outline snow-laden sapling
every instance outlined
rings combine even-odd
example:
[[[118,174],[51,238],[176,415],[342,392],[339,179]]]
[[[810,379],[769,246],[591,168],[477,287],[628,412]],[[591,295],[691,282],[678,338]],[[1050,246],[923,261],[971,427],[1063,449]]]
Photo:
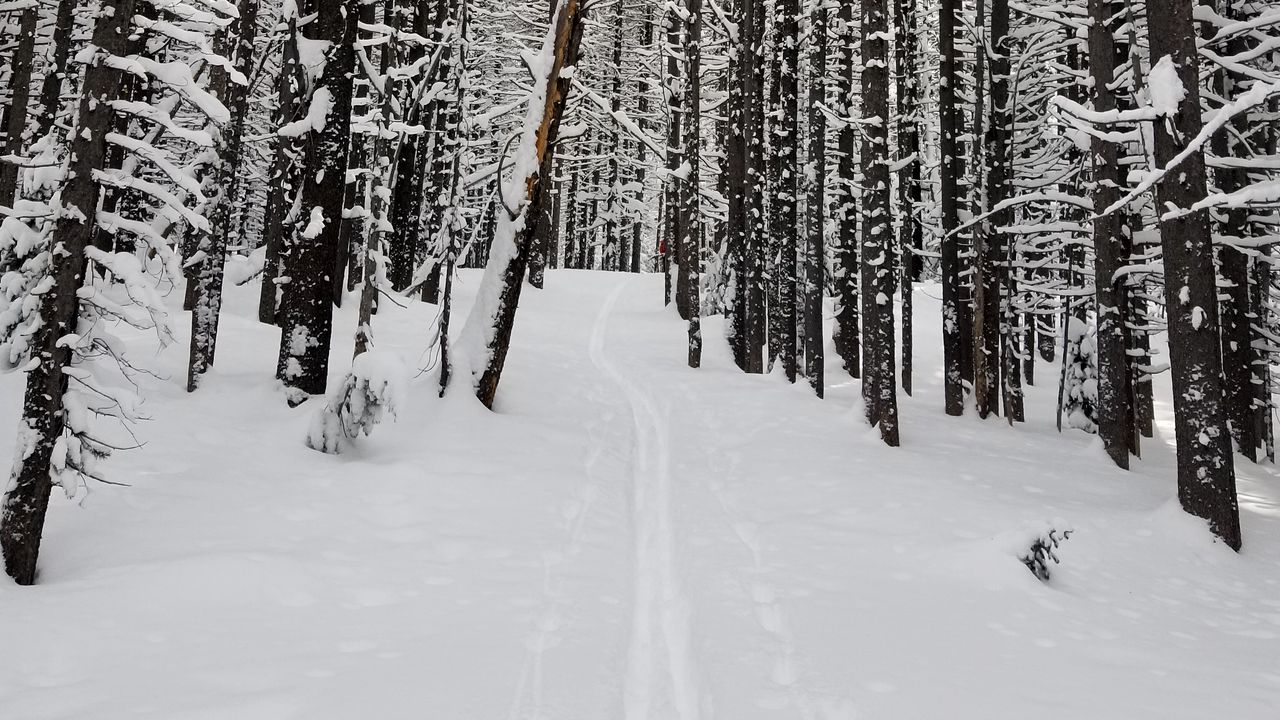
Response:
[[[356,357],[350,370],[312,419],[306,442],[308,447],[330,454],[340,454],[348,441],[372,433],[372,427],[388,417],[394,419],[403,402],[407,380],[407,372],[402,362],[395,355],[369,350]]]
[[[1067,361],[1063,377],[1064,387],[1063,410],[1069,426],[1090,433],[1097,432],[1098,404],[1098,381],[1096,324],[1072,317],[1069,322],[1066,355]]]
[[[1059,530],[1053,527],[1049,527],[1033,538],[1027,551],[1018,558],[1042,581],[1047,582],[1050,578],[1049,560],[1056,564],[1060,562],[1055,551],[1059,545],[1071,536],[1074,531],[1070,529]]]

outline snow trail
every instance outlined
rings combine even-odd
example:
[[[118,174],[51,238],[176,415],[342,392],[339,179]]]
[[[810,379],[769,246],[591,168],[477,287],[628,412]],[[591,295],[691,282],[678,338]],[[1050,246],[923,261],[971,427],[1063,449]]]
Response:
[[[632,282],[627,281],[612,291],[598,313],[590,336],[589,353],[593,365],[618,386],[632,415],[632,439],[630,469],[635,560],[634,605],[623,691],[625,720],[646,720],[653,717],[659,697],[658,674],[663,658],[657,648],[659,638],[665,644],[666,669],[670,683],[670,702],[679,720],[700,720],[701,706],[691,628],[691,613],[674,558],[675,539],[671,506],[671,448],[669,410],[659,408],[652,395],[633,382],[606,352],[606,332],[619,300]]]

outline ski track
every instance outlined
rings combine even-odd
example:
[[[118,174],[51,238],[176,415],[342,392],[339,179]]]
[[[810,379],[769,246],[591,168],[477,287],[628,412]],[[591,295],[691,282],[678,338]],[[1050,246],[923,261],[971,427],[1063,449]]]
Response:
[[[626,720],[648,720],[656,715],[665,715],[668,703],[679,720],[701,720],[701,702],[691,628],[690,606],[683,589],[674,558],[675,535],[671,502],[671,443],[667,409],[660,409],[652,396],[631,380],[606,353],[606,333],[617,304],[630,284],[629,280],[612,291],[594,320],[588,353],[594,366],[618,387],[631,414],[632,455],[630,465],[635,562],[633,612],[623,685],[623,715]],[[664,661],[670,697],[662,698],[662,665]],[[658,649],[659,641],[665,646],[665,655]]]
[[[608,446],[608,440],[593,426],[588,426],[589,447],[583,460],[584,475],[588,479],[577,489],[576,496],[567,501],[562,508],[567,538],[561,550],[544,552],[543,609],[526,641],[526,651],[508,716],[510,720],[541,720],[544,716],[544,656],[546,651],[559,643],[559,632],[564,624],[564,607],[570,599],[565,592],[564,566],[581,553],[587,519],[601,492],[601,479],[597,467]],[[593,388],[589,396],[592,400],[604,402],[599,388]],[[607,413],[602,418],[607,421],[613,418]]]

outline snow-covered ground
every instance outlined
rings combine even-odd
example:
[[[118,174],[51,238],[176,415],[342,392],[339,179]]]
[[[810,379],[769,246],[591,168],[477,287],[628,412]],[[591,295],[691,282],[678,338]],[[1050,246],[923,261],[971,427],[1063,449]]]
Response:
[[[127,487],[96,486],[82,505],[56,499],[49,518],[38,587],[0,583],[0,719],[228,720],[347,719],[535,720],[1176,719],[1272,720],[1280,715],[1280,480],[1274,468],[1240,467],[1244,551],[1235,555],[1176,507],[1168,402],[1158,408],[1162,430],[1131,474],[1112,469],[1092,436],[1053,430],[1054,368],[1044,363],[1022,427],[941,414],[936,291],[917,291],[917,397],[902,399],[903,448],[886,449],[861,420],[857,386],[831,361],[825,402],[776,376],[748,377],[733,369],[713,318],[702,370],[684,368],[684,327],[660,302],[661,277],[550,272],[545,292],[525,292],[496,414],[461,393],[439,401],[430,371],[415,380],[400,418],[336,458],[303,446],[315,402],[290,411],[272,381],[277,334],[253,321],[254,288],[230,288],[216,366],[197,395],[183,392],[184,347],[149,361],[171,377],[145,382],[152,420],[137,429],[146,448],[117,454],[103,468]],[[415,367],[429,339],[433,307],[388,308],[376,319],[379,344]],[[1075,529],[1046,585],[1016,557],[1050,523]],[[0,438],[14,436],[21,377],[0,380]],[[348,368],[354,302],[339,315],[334,377]],[[465,306],[479,274],[463,273],[460,290]]]

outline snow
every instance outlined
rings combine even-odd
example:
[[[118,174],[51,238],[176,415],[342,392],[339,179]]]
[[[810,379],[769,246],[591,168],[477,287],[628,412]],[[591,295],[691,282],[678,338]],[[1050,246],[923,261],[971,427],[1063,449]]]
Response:
[[[313,206],[310,212],[308,224],[300,231],[300,235],[309,240],[313,240],[318,237],[323,231],[326,221],[323,212],[323,208],[319,206]]]
[[[397,418],[334,457],[303,444],[318,398],[290,410],[273,379],[278,331],[255,322],[257,287],[227,287],[217,360],[196,394],[185,393],[185,355],[173,351],[145,361],[161,377],[137,376],[154,421],[134,428],[146,447],[116,453],[98,469],[122,487],[93,484],[74,502],[54,495],[36,587],[0,583],[0,707],[5,718],[114,720],[490,718],[586,720],[851,719],[1272,720],[1280,695],[1280,488],[1275,469],[1239,464],[1244,551],[1235,555],[1177,507],[1167,374],[1157,378],[1157,433],[1130,474],[1114,469],[1090,434],[1053,431],[1056,363],[1039,366],[1045,384],[1028,388],[1025,426],[942,415],[938,286],[917,285],[916,396],[900,396],[903,448],[890,449],[863,423],[859,385],[846,377],[830,347],[826,401],[776,376],[743,376],[720,342],[708,342],[700,371],[684,367],[686,326],[661,304],[662,277],[549,270],[544,291],[525,293],[495,414],[484,410],[465,389],[438,400],[433,371],[411,380]],[[420,368],[436,307],[387,302],[374,319],[381,352]],[[348,372],[356,304],[350,297],[336,316],[333,381]],[[1043,583],[1021,561],[1037,538],[1070,529]],[[0,377],[0,433],[16,437],[21,377]],[[467,270],[458,279],[460,313],[470,307],[481,274]],[[168,298],[180,338],[189,320],[176,291]],[[144,348],[142,331],[120,330],[132,348]],[[709,317],[705,337],[722,336],[721,318]]]
[[[281,137],[300,137],[312,132],[319,133],[323,131],[326,125],[328,116],[332,110],[335,102],[331,91],[326,87],[320,87],[313,92],[310,99],[307,112],[301,119],[285,124],[276,133]]]
[[[1175,116],[1181,103],[1186,96],[1186,90],[1179,77],[1177,67],[1170,56],[1164,55],[1150,70],[1148,82],[1149,94],[1152,107],[1156,110],[1157,114],[1171,118]]]

